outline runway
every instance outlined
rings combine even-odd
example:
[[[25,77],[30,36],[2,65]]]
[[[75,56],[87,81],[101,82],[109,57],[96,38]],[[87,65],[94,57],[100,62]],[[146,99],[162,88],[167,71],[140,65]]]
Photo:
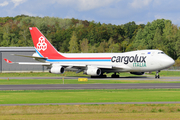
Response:
[[[180,83],[152,83],[150,84],[51,84],[35,85],[0,85],[0,90],[57,90],[74,89],[167,89],[176,88],[180,88]]]
[[[32,85],[0,85],[0,90],[54,90],[71,89],[161,89],[180,88],[180,83],[143,83],[139,84],[50,84]],[[130,77],[112,78],[89,78],[87,79],[110,80],[154,80],[171,81],[180,81],[180,77],[161,77],[161,79],[156,79],[153,77],[149,77],[143,76],[145,77]],[[62,79],[63,77],[8,77],[8,79]],[[80,77],[64,77],[65,80],[66,79],[77,79]],[[0,77],[0,79],[7,79],[7,77]]]

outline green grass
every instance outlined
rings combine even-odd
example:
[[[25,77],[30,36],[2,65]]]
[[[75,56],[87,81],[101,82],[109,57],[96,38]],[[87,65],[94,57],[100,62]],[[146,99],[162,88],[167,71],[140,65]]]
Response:
[[[65,72],[64,74],[53,74],[46,72],[37,72],[23,73],[0,73],[0,77],[52,77],[67,76],[86,76],[88,75],[84,75],[81,73],[76,74],[75,72],[67,72],[69,71]]]
[[[87,75],[84,75],[82,72],[77,74],[78,73],[66,71],[64,74],[53,74],[46,72],[38,72],[22,73],[0,73],[0,77],[59,77],[59,76],[63,77],[63,76],[65,77],[70,76],[68,77],[73,76],[78,76],[91,77]],[[180,76],[180,71],[161,71],[159,74],[162,76]],[[139,75],[134,75],[127,72],[128,73],[124,72],[126,73],[120,73],[121,78],[122,77],[133,76],[137,76]],[[150,75],[154,76],[155,74],[155,72],[153,72],[150,74],[146,73],[145,76],[148,75],[148,76]],[[110,77],[112,73],[106,75],[109,77]]]
[[[180,71],[162,71],[158,74],[161,76],[180,76]],[[153,73],[149,74],[150,75],[155,75],[156,72],[151,72]]]
[[[86,81],[78,81],[78,79],[64,79],[64,84],[118,84],[135,83],[180,83],[180,81],[170,81],[160,80],[162,79],[158,80],[93,80],[89,79],[89,80],[85,82]],[[63,84],[63,80],[61,79],[20,79],[22,80],[14,79],[0,79],[0,85],[17,85],[34,84]]]
[[[0,77],[64,77],[62,76],[67,77],[78,76],[91,77],[88,75],[86,75],[81,72],[81,73],[72,72],[68,71],[67,71],[63,74],[53,74],[46,72],[37,72],[23,73],[0,73]],[[122,73],[119,75],[124,76],[136,76],[138,75],[134,75],[129,73],[124,72],[126,73]],[[106,74],[109,76],[112,74]]]
[[[0,119],[14,119],[12,120],[21,119],[27,119],[34,120],[32,119],[44,120],[55,119],[59,120],[63,119],[70,120],[77,120],[81,119],[88,120],[112,120],[116,119],[134,120],[155,119],[168,120],[175,119],[179,119],[179,110],[180,104],[175,104],[157,105],[153,105],[149,104],[147,105],[96,105],[67,105],[51,106],[53,105],[47,106],[1,106],[0,109]]]
[[[24,120],[152,120],[150,119],[157,120],[179,120],[179,113],[177,112],[175,113],[86,113],[62,114],[45,114],[47,113],[41,114],[35,114],[17,115],[2,115],[0,119],[5,120]]]
[[[72,119],[77,120],[81,119],[96,120],[102,120],[106,119],[110,120],[119,118],[129,120],[135,119],[139,120],[150,119],[161,119],[165,120],[172,119],[179,119],[180,104],[151,105],[150,104],[144,105],[71,105],[52,106],[54,105],[46,106],[0,106],[0,119],[37,119],[41,120],[48,119]],[[69,103],[108,102],[147,102],[176,101],[180,101],[180,89],[130,89],[128,90],[41,90],[33,91],[35,90],[19,91],[0,91],[0,104],[12,104],[51,103]],[[179,81],[173,81],[153,80],[96,80],[88,80],[88,82],[78,82],[78,80],[69,80],[65,79],[65,84],[96,84],[100,83],[104,84],[109,83],[179,83]],[[83,75],[82,73],[78,74],[71,72],[66,72],[65,74],[61,75],[46,73],[4,73],[0,74],[0,77],[49,77],[56,76],[54,77],[63,76],[82,76],[86,77],[88,75]],[[43,80],[39,79],[17,80],[7,79],[5,80],[0,80],[0,84],[62,84],[62,79],[45,79]],[[180,71],[163,71],[159,73],[162,76],[180,76]],[[128,73],[121,73],[121,76],[135,76]],[[146,75],[154,75],[154,73]],[[107,75],[110,76],[110,74]]]
[[[175,101],[180,101],[180,89],[130,89],[128,90],[47,90],[29,91],[31,90],[25,91],[0,91],[0,104],[20,104],[27,103],[25,104],[32,103],[78,103],[99,102],[146,102]]]

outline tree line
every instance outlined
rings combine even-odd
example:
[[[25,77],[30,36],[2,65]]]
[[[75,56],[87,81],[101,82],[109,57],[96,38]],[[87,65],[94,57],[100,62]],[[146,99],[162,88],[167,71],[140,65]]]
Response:
[[[178,26],[173,24],[170,20],[160,19],[155,20],[146,24],[141,24],[137,25],[134,21],[124,24],[120,25],[104,24],[98,23],[94,21],[80,20],[72,18],[73,19],[65,19],[53,17],[32,17],[25,15],[20,15],[13,17],[0,17],[0,47],[15,46],[33,46],[33,45],[28,27],[37,27],[55,47],[58,51],[63,52],[68,52],[75,53],[79,52],[86,53],[111,52],[123,52],[135,50],[148,49],[159,49],[163,51],[174,59],[180,59],[180,30]]]

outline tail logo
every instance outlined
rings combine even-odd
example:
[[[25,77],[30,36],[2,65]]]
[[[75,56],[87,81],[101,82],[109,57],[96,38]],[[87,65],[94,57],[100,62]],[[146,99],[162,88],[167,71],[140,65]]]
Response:
[[[37,50],[39,51],[43,50],[44,52],[47,48],[47,44],[45,43],[45,39],[42,35],[39,39],[39,42],[37,44]]]

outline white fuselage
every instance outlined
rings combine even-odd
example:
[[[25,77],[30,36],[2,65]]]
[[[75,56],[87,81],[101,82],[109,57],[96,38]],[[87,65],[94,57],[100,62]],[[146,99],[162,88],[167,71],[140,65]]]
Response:
[[[76,59],[66,60],[48,60],[45,62],[50,62],[64,64],[84,64],[88,66],[104,66],[105,72],[145,72],[161,70],[169,67],[173,65],[175,61],[170,57],[165,54],[160,50],[139,50],[137,51],[128,52],[122,53],[59,53],[62,55],[68,58],[76,58]],[[91,58],[94,57],[100,58],[98,57],[111,58],[109,59],[104,60],[96,59],[92,59],[94,60],[89,59],[83,60],[85,59],[77,59],[78,58]],[[114,66],[110,69],[106,68],[106,66]],[[71,70],[71,68],[68,69]],[[73,67],[72,70],[74,70]]]

